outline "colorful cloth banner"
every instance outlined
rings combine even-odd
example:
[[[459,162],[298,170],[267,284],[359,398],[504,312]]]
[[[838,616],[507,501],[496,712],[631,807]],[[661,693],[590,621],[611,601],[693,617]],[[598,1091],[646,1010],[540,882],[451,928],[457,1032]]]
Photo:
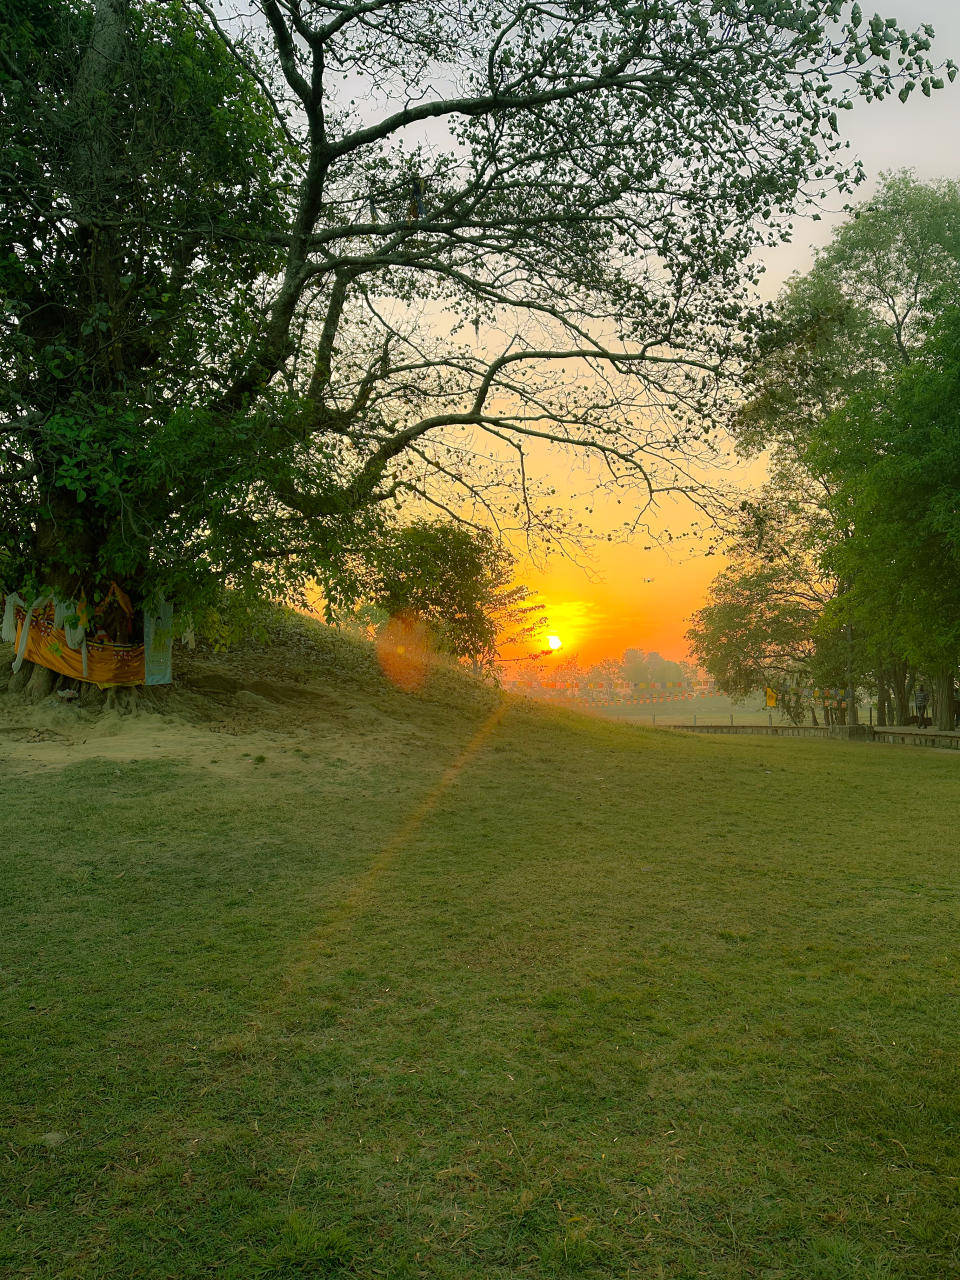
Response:
[[[97,684],[101,688],[144,684],[144,645],[118,645],[105,640],[84,640],[79,650],[67,644],[65,629],[54,627],[54,607],[51,601],[37,612],[31,610],[28,624],[26,610],[17,609],[17,651],[18,657],[72,678]]]
[[[13,669],[18,670],[24,661],[29,661],[63,675],[105,688],[168,683],[172,682],[172,606],[163,604],[144,613],[145,644],[118,644],[101,634],[91,639],[74,618],[86,618],[88,613],[85,600],[78,603],[56,601],[53,596],[37,598],[29,608],[18,596],[8,596],[5,603],[2,631],[17,646]],[[117,588],[112,588],[101,609],[114,597],[123,606],[128,598]]]

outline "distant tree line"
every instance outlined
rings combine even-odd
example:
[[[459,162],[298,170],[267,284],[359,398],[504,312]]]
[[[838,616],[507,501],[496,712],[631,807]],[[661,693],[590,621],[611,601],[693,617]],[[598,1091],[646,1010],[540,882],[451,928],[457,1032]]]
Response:
[[[856,210],[805,275],[792,278],[768,315],[755,349],[746,398],[734,412],[733,427],[743,455],[771,454],[771,479],[741,510],[729,533],[727,564],[712,586],[709,602],[694,617],[689,636],[694,656],[732,697],[766,685],[779,690],[793,719],[805,716],[813,687],[865,688],[876,698],[879,724],[906,722],[921,684],[930,691],[938,728],[953,729],[960,645],[960,187],[953,180],[922,184],[906,172],[885,177],[874,199]]]
[[[558,687],[574,694],[587,692],[612,697],[626,692],[661,691],[689,691],[697,684],[698,672],[691,664],[667,659],[656,652],[646,652],[636,647],[625,651],[620,658],[609,658],[584,667],[573,658],[559,661],[530,674],[527,683]]]

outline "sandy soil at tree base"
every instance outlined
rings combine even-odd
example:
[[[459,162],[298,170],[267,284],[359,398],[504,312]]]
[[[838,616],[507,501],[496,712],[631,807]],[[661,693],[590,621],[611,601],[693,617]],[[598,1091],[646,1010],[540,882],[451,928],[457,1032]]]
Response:
[[[326,672],[311,680],[309,671],[291,666],[289,656],[273,653],[281,678],[268,679],[261,669],[270,659],[252,661],[243,652],[211,656],[183,655],[178,658],[174,686],[146,691],[142,705],[131,711],[83,708],[53,694],[34,704],[26,696],[0,692],[0,756],[43,772],[89,758],[123,761],[138,759],[168,759],[229,775],[256,754],[273,759],[285,753],[331,754],[346,762],[366,760],[383,750],[429,740],[429,729],[418,722],[413,703],[388,687],[374,700],[348,678],[339,679],[336,672]]]

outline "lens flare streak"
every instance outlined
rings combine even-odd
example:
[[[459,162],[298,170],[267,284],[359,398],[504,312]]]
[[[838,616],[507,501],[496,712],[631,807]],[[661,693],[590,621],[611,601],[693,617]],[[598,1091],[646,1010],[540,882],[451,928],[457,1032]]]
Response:
[[[286,986],[288,991],[298,986],[318,956],[323,954],[336,932],[356,913],[404,848],[409,844],[420,828],[502,720],[508,705],[502,702],[493,710],[416,808],[384,846],[370,865],[330,914],[326,921],[305,944],[305,953],[289,970]]]

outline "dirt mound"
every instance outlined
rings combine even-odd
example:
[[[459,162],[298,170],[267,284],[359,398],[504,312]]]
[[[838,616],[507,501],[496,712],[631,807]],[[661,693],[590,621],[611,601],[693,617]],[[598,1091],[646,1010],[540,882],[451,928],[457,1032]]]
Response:
[[[175,650],[173,686],[143,690],[111,707],[91,689],[83,700],[63,698],[57,691],[35,703],[23,694],[0,693],[0,755],[14,754],[41,769],[62,767],[68,761],[93,755],[119,759],[153,757],[223,767],[233,758],[319,750],[343,756],[409,748],[458,718],[493,702],[499,695],[455,666],[436,661],[424,688],[414,695],[394,688],[380,671],[372,642],[342,633],[313,620],[279,611],[268,632],[222,652]],[[0,690],[5,686],[12,652],[0,653]]]

